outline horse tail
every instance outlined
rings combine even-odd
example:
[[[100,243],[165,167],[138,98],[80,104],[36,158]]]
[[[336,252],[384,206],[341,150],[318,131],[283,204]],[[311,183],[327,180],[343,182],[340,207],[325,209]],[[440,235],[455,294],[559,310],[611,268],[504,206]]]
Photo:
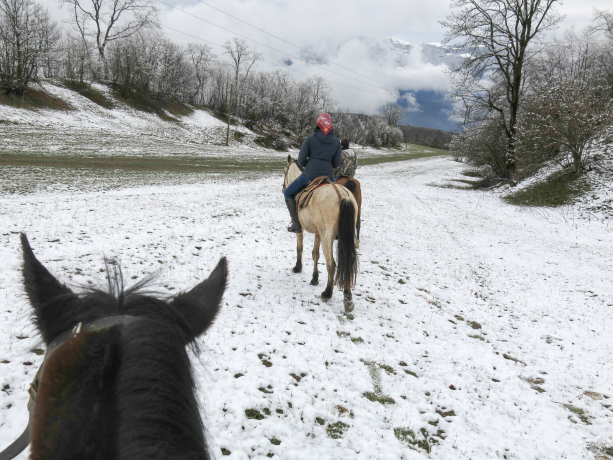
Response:
[[[335,278],[335,285],[342,289],[353,288],[355,284],[358,270],[358,258],[355,246],[355,216],[356,210],[352,201],[346,198],[342,198],[340,205],[337,252],[336,256],[337,264]]]
[[[357,187],[357,185],[355,181],[350,179],[344,185],[344,187],[348,189],[352,194],[356,191]]]

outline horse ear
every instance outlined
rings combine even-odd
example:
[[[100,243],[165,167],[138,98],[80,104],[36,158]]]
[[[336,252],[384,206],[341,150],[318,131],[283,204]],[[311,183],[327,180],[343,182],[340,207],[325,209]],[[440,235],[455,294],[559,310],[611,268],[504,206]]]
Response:
[[[289,164],[293,161],[291,155],[288,155],[287,160],[288,164]]]
[[[191,326],[192,340],[205,332],[212,323],[219,310],[220,304],[226,287],[228,271],[227,268],[227,260],[223,256],[207,279],[196,286],[188,292],[182,293],[174,297],[172,303],[184,317],[187,323]]]
[[[27,295],[34,310],[36,323],[47,345],[55,338],[50,335],[56,328],[54,323],[64,318],[62,311],[68,303],[72,302],[76,297],[70,289],[60,282],[38,261],[33,252],[26,235],[22,232],[20,236],[23,254],[23,271],[24,285]]]

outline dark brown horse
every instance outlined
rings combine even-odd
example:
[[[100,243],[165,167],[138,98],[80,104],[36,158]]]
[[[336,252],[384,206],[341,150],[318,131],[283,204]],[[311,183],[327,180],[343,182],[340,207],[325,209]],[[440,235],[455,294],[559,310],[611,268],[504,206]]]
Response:
[[[345,187],[352,193],[357,203],[358,208],[357,212],[356,233],[356,248],[359,248],[360,231],[361,221],[361,202],[362,204],[361,189],[360,183],[356,178],[344,176],[339,178],[336,183]]]
[[[32,306],[34,320],[47,347],[45,358],[31,388],[30,419],[28,428],[22,437],[26,445],[31,442],[31,460],[104,460],[177,459],[204,460],[209,458],[202,422],[195,393],[191,366],[186,347],[196,348],[195,339],[206,331],[216,316],[226,286],[227,272],[226,259],[222,258],[209,277],[189,291],[163,301],[144,292],[145,281],[130,289],[124,289],[121,271],[108,263],[108,291],[92,290],[77,294],[56,279],[35,257],[26,236],[22,234],[24,286]]]

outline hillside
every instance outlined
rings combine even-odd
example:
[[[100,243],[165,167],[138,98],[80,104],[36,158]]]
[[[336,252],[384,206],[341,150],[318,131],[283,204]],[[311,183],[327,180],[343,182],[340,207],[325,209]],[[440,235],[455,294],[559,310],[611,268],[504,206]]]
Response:
[[[84,144],[90,148],[100,148],[110,136],[137,136],[150,139],[155,145],[156,139],[172,139],[194,144],[205,144],[225,145],[227,124],[208,111],[184,104],[146,105],[141,101],[127,101],[120,98],[107,86],[95,83],[82,87],[80,92],[75,91],[60,82],[45,81],[34,87],[28,98],[1,101],[0,108],[0,133],[3,125],[25,132],[18,139],[19,145],[12,145],[11,138],[3,142],[2,151],[17,150],[27,151],[64,149],[67,144]],[[256,134],[242,125],[232,126],[231,145],[255,146]],[[129,151],[131,146],[126,145],[124,150]]]

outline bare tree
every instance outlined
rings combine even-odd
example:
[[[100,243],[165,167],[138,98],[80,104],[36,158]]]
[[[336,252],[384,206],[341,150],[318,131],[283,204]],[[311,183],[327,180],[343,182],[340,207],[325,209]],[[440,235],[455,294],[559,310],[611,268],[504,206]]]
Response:
[[[234,37],[230,40],[226,40],[223,46],[226,51],[224,54],[228,54],[232,60],[231,65],[234,71],[234,87],[236,96],[234,101],[237,101],[242,94],[239,90],[239,83],[241,83],[248,77],[249,73],[256,62],[262,58],[260,54],[251,50],[247,44],[246,40]]]
[[[191,97],[191,103],[195,102],[197,96],[202,94],[206,82],[210,64],[214,61],[215,57],[211,47],[207,45],[197,44],[189,44],[187,48],[187,54],[192,66],[196,85],[193,90]]]
[[[74,24],[84,39],[93,40],[95,44],[101,59],[105,59],[105,50],[108,44],[113,41],[130,37],[142,29],[158,27],[158,9],[155,5],[155,0],[60,0],[71,7]]]
[[[389,103],[384,105],[381,110],[383,117],[389,126],[394,126],[398,124],[403,117],[405,109],[398,104],[394,103]]]
[[[604,31],[609,38],[613,40],[613,10],[603,10],[595,9],[594,15],[596,22],[596,27],[600,30]]]
[[[51,20],[47,11],[38,4],[31,0],[0,0],[0,88],[6,93],[22,94],[29,82],[36,78],[44,58],[53,50],[60,38],[56,23]]]
[[[543,33],[556,27],[562,17],[555,12],[554,7],[558,0],[454,0],[450,6],[461,9],[440,23],[448,29],[444,41],[448,43],[453,40],[459,40],[458,46],[464,47],[469,54],[454,71],[455,98],[463,103],[465,112],[465,124],[475,121],[482,121],[488,118],[492,112],[496,113],[502,129],[506,136],[506,176],[510,177],[516,169],[515,148],[516,124],[522,98],[525,66],[538,50],[534,45],[538,42]]]

